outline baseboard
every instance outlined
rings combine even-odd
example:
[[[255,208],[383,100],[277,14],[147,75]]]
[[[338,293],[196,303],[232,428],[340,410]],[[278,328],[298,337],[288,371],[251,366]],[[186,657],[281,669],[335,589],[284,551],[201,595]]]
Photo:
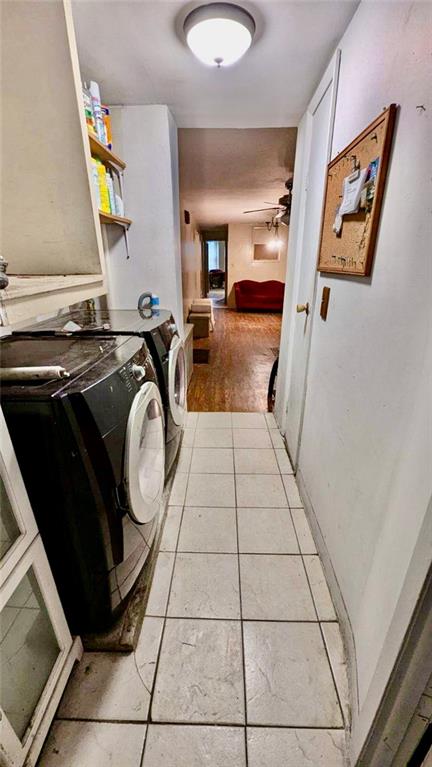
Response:
[[[300,494],[304,504],[305,511],[312,533],[317,550],[320,557],[339,623],[346,655],[349,685],[350,699],[351,721],[358,711],[358,684],[355,642],[350,620],[336,575],[334,571],[328,550],[312,504],[307,492],[301,470],[297,471],[296,478]]]

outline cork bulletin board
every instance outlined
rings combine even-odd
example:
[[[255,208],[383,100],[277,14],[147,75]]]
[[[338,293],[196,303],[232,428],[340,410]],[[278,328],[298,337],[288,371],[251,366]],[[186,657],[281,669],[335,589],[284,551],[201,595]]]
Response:
[[[320,248],[317,268],[320,272],[345,274],[360,276],[368,276],[371,272],[392,141],[397,105],[391,104],[356,138],[328,165],[328,169],[322,221]],[[362,192],[359,204],[356,212],[346,213],[337,221],[337,214],[344,199],[344,186],[360,177],[365,179],[361,184]]]

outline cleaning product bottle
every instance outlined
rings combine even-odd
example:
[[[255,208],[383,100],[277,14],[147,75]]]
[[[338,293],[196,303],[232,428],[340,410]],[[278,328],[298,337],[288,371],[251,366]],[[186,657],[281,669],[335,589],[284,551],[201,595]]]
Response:
[[[95,81],[91,81],[90,84],[90,88],[89,88],[92,100],[93,112],[95,121],[97,136],[100,141],[104,144],[107,144],[106,140],[105,129],[103,118],[100,95],[99,86]]]
[[[82,89],[84,106],[84,110],[87,128],[89,133],[97,137],[97,135],[93,110],[92,99],[91,95],[86,83],[84,83]]]
[[[106,177],[106,169],[104,165],[99,161],[97,161],[98,174],[100,195],[101,205],[100,209],[104,212],[111,213],[108,188]]]
[[[112,133],[110,112],[109,108],[105,105],[101,105],[104,124],[105,129],[106,141],[107,146],[111,151],[112,147]]]
[[[98,209],[101,209],[101,201],[99,181],[98,166],[97,160],[93,157],[91,158],[92,168],[92,177],[93,185],[95,192]]]
[[[116,213],[116,208],[114,188],[113,180],[110,169],[106,169],[106,179],[109,197],[110,206],[111,212],[114,216]]]
[[[116,213],[118,215],[123,217],[124,215],[124,204],[122,199],[121,196],[116,193],[115,193]]]

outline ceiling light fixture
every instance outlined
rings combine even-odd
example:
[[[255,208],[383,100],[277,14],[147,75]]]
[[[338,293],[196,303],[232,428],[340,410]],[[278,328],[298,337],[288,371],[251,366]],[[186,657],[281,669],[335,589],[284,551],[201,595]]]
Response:
[[[270,241],[267,244],[268,249],[275,251],[279,249],[282,245],[282,240],[279,238],[275,238]]]
[[[237,5],[223,2],[215,2],[195,8],[186,18],[184,22],[184,30],[188,46],[197,58],[205,64],[219,67],[227,66],[236,62],[244,55],[250,46],[255,32],[255,22],[252,16],[244,9]]]
[[[282,246],[283,242],[279,235],[279,223],[275,216],[271,221],[266,222],[267,229],[270,233],[274,228],[274,237],[267,242],[267,248],[274,251],[278,250]]]

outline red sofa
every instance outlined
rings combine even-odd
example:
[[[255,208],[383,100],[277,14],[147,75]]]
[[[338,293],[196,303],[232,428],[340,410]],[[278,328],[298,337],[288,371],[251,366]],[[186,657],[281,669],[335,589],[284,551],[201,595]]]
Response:
[[[284,290],[285,286],[282,282],[274,280],[265,281],[261,282],[249,280],[244,280],[234,283],[236,307],[237,311],[248,310],[264,310],[276,312],[282,312],[283,306]]]

